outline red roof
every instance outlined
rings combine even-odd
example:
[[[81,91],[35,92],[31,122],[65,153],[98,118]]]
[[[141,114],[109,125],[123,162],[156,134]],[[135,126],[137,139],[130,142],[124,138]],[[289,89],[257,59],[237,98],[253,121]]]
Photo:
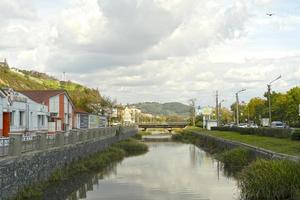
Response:
[[[90,114],[88,112],[80,108],[75,108],[75,113],[79,113]]]
[[[67,92],[66,91],[61,89],[62,90],[33,90],[17,91],[28,97],[32,100],[38,103],[43,104],[44,104],[46,100],[47,100],[51,97],[64,93],[70,98]]]

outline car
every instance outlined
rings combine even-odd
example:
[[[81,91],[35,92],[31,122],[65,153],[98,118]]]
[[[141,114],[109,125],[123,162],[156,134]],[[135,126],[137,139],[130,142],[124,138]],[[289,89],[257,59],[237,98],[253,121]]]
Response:
[[[258,128],[258,125],[256,124],[250,124],[249,127],[252,128]]]
[[[246,123],[241,123],[237,126],[240,128],[247,128],[248,126],[248,124]]]
[[[288,126],[284,123],[280,121],[273,121],[271,124],[271,128],[288,128]]]

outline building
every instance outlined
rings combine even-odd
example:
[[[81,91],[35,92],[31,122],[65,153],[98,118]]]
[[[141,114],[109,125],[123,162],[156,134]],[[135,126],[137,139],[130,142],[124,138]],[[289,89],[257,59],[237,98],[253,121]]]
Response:
[[[133,107],[132,108],[128,107],[125,107],[123,115],[123,121],[125,125],[131,125],[129,124],[139,123],[139,119],[141,114],[141,110]]]
[[[89,125],[89,113],[81,109],[76,108],[75,111],[75,117],[74,124],[74,128],[79,129],[87,129]]]
[[[7,68],[9,68],[9,66],[6,59],[2,60],[4,61],[0,61],[0,67]]]
[[[37,103],[21,93],[14,91],[11,89],[4,89],[0,91],[0,136],[8,137],[10,133],[18,133],[31,134],[37,131],[48,131],[48,123],[47,119],[48,115],[48,107],[45,105]]]
[[[74,112],[74,108],[75,108],[70,97],[67,92],[68,91],[62,90],[31,90],[27,91],[20,91],[20,92],[34,101],[35,101],[41,104],[48,106],[49,117],[48,120],[48,132],[53,133],[57,131],[67,131],[73,128],[73,123],[75,120]]]

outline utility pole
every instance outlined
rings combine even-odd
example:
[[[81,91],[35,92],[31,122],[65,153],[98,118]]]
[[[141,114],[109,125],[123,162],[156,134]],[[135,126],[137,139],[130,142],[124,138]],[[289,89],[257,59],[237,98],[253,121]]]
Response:
[[[245,91],[247,89],[243,89],[237,92],[236,93],[236,122],[238,126],[239,124],[239,98],[238,94],[241,92]]]
[[[268,84],[267,83],[268,91],[268,97],[269,111],[269,126],[271,126],[272,120],[271,105],[271,84],[277,80],[279,80],[281,77],[281,75],[275,79]]]
[[[236,93],[236,124],[239,125],[239,100],[238,93]]]
[[[218,96],[218,89],[216,92],[216,112],[217,126],[219,126],[219,109]]]
[[[222,104],[225,100],[224,99],[220,101],[219,104],[219,116],[218,114],[219,118],[219,122],[223,121],[222,120]]]

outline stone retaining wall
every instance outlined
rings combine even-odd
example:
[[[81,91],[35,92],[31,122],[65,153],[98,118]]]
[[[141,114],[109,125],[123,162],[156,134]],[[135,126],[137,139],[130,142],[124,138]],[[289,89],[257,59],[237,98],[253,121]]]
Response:
[[[239,142],[232,141],[213,136],[197,132],[192,132],[193,135],[200,138],[205,141],[208,142],[212,142],[216,145],[221,148],[230,149],[240,147],[246,148],[250,150],[253,154],[259,157],[271,159],[286,159],[296,161],[300,161],[300,157],[279,153],[274,152],[263,148],[261,148],[247,144]]]
[[[35,183],[39,181],[47,180],[52,173],[56,170],[63,167],[68,164],[74,161],[102,151],[108,147],[112,144],[122,140],[124,140],[138,133],[136,128],[129,129],[127,128],[122,131],[119,135],[103,139],[94,139],[87,141],[79,143],[67,145],[62,147],[57,147],[45,150],[29,152],[18,156],[10,157],[12,156],[6,157],[0,160],[0,199],[7,199],[12,197],[16,195],[18,191],[19,191],[26,186]]]

